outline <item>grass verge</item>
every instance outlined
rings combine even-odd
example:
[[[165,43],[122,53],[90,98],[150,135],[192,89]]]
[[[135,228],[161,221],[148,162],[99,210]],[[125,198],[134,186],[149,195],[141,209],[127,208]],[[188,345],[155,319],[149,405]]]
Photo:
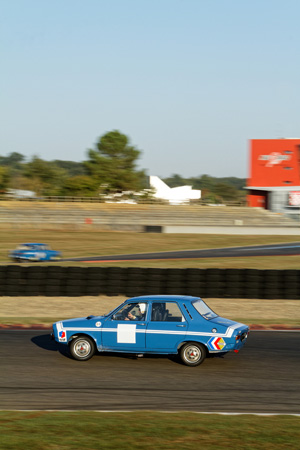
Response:
[[[52,230],[28,230],[16,229],[6,230],[0,229],[0,260],[3,265],[11,263],[7,255],[9,250],[13,249],[22,242],[44,242],[50,244],[53,249],[62,251],[64,258],[151,252],[216,248],[293,242],[297,241],[297,236],[222,235],[182,234],[168,234],[121,232],[106,232],[92,231],[84,232]],[[145,261],[117,263],[98,263],[98,265],[152,267],[189,267],[246,268],[269,269],[295,269],[300,267],[300,256],[281,256],[275,257],[222,258],[212,258],[189,260]],[[79,262],[59,262],[58,265],[87,265]]]
[[[83,450],[114,449],[190,449],[201,448],[207,450],[230,448],[249,450],[275,450],[299,449],[300,435],[300,418],[289,416],[258,417],[249,415],[243,416],[201,415],[193,413],[172,413],[138,412],[127,413],[59,412],[11,412],[1,411],[0,418],[1,450],[16,450],[20,449],[43,450],[71,450],[79,449]]]
[[[55,321],[77,317],[85,317],[90,314],[97,315],[102,315],[107,313],[116,307],[127,298],[123,296],[108,297],[104,296],[64,297],[60,298],[44,297],[0,297],[0,325],[11,325],[22,324],[26,326],[41,324],[49,326]],[[292,327],[300,327],[300,300],[271,300],[249,299],[215,299],[211,298],[205,300],[210,307],[219,315],[242,323],[251,324],[267,325],[282,324]]]

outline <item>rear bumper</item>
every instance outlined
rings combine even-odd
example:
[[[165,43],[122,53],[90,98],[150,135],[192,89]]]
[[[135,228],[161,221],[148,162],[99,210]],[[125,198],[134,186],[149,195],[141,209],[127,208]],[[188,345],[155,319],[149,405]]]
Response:
[[[233,350],[236,352],[238,352],[245,344],[247,340],[249,334],[249,330],[250,329],[246,330],[242,333],[236,336],[235,341],[235,345],[233,346]]]

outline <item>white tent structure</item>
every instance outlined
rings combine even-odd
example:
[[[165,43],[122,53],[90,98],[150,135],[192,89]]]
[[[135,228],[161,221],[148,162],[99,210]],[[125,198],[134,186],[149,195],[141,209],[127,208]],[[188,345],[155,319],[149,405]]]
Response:
[[[158,177],[156,176],[150,176],[150,186],[154,191],[154,197],[168,201],[171,204],[175,205],[188,203],[192,200],[196,200],[201,198],[201,190],[193,190],[191,186],[183,186],[171,188]]]

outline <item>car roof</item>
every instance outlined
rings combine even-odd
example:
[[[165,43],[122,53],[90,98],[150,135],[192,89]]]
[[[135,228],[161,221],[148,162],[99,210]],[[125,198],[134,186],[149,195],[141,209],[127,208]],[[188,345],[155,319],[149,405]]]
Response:
[[[40,243],[24,243],[19,245],[23,245],[26,246],[37,245],[46,245],[48,244]]]
[[[179,295],[151,295],[147,296],[140,296],[131,298],[126,301],[131,300],[138,301],[161,301],[163,301],[161,300],[173,302],[171,301],[182,302],[192,302],[200,299],[200,297],[189,296]]]

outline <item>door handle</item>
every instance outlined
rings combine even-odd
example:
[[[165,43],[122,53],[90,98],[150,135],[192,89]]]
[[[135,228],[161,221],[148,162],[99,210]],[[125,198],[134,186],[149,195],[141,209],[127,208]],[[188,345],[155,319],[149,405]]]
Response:
[[[187,326],[182,324],[180,325],[175,325],[178,327],[185,327]]]
[[[143,326],[147,325],[144,323],[139,323],[139,325]]]

